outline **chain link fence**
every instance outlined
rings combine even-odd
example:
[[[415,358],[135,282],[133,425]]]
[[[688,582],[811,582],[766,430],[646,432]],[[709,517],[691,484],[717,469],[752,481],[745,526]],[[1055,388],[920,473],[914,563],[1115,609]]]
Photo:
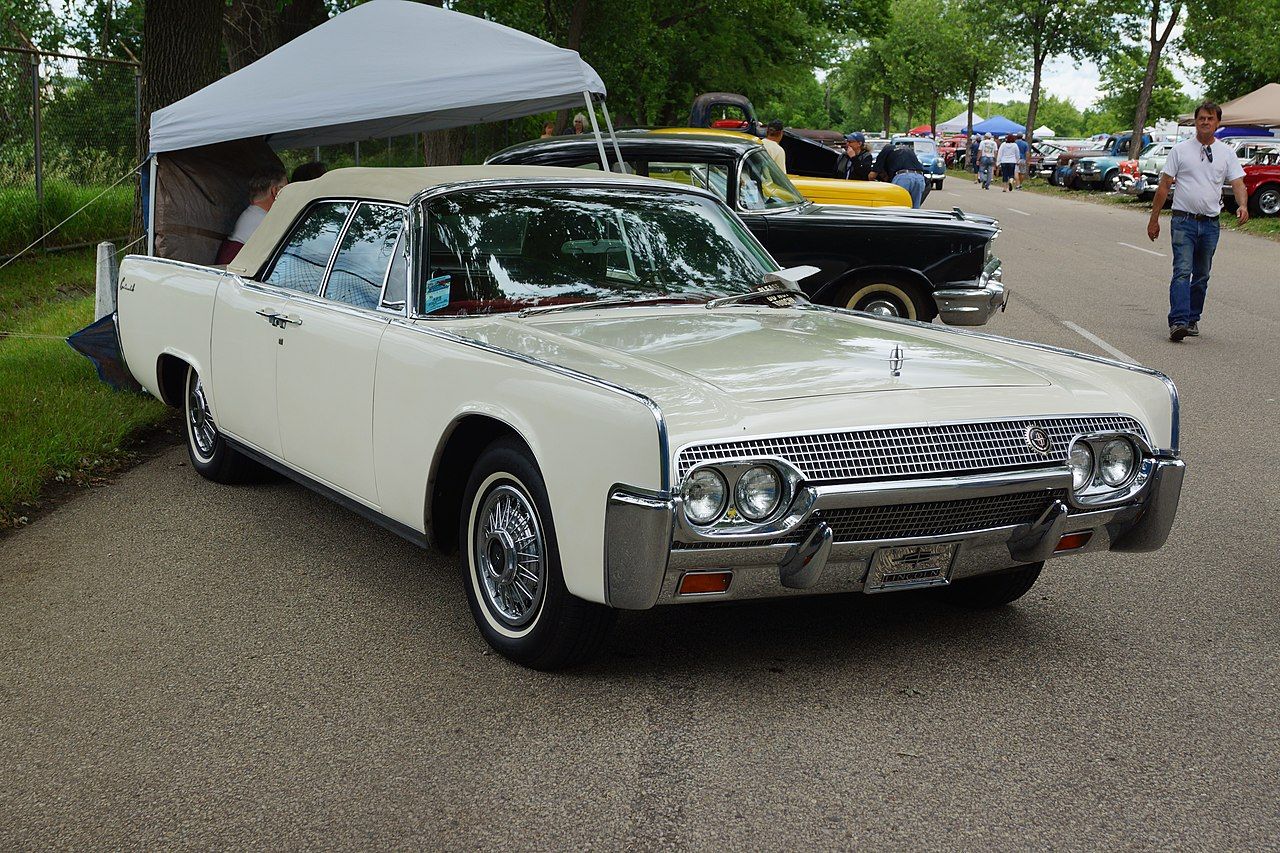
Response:
[[[142,159],[139,131],[141,68],[129,61],[71,56],[28,49],[0,47],[0,257],[15,254],[33,243],[44,249],[64,248],[109,240],[128,242],[136,229],[137,179],[132,172]],[[100,194],[95,202],[44,238],[44,234]]]

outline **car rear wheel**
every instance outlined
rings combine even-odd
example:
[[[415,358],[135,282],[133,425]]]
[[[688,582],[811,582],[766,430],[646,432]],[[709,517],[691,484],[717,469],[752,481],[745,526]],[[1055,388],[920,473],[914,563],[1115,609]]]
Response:
[[[1043,561],[1026,565],[1006,572],[955,581],[950,585],[939,590],[944,600],[954,605],[969,609],[992,609],[1011,603],[1026,594],[1035,584],[1044,565]]]
[[[539,670],[556,670],[586,661],[598,653],[617,614],[612,608],[580,599],[568,593],[563,578],[551,510],[542,476],[521,443],[513,439],[500,439],[483,451],[467,483],[460,522],[460,559],[469,606],[480,632],[492,648],[514,662]]]
[[[1271,216],[1280,215],[1280,184],[1267,184],[1257,189],[1250,200],[1250,206],[1254,214]]]
[[[212,481],[227,484],[242,482],[256,466],[253,462],[230,446],[217,428],[207,398],[206,389],[195,367],[188,366],[184,390],[183,410],[189,456],[193,468],[202,476]]]
[[[938,313],[932,297],[923,293],[923,289],[916,284],[892,279],[864,279],[845,286],[840,293],[837,304],[841,307],[882,316],[898,317],[930,323]]]
[[[1102,185],[1109,192],[1117,193],[1121,191],[1121,177],[1118,169],[1113,169],[1105,174]]]

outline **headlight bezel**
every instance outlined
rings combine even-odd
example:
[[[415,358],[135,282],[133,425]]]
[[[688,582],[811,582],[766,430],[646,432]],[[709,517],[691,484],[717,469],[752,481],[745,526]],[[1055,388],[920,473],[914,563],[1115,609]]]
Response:
[[[1096,466],[1098,475],[1104,484],[1113,489],[1119,489],[1125,486],[1137,471],[1140,455],[1132,441],[1125,437],[1116,437],[1104,443],[1096,455]],[[1106,458],[1109,450],[1118,445],[1122,446],[1129,452],[1129,460],[1122,476],[1114,479],[1108,477]]]
[[[763,463],[748,468],[739,475],[733,487],[733,501],[738,513],[751,522],[760,523],[772,517],[781,504],[784,494],[785,481],[782,475],[773,465]],[[749,511],[747,507],[748,499],[743,496],[744,485],[753,474],[758,471],[765,473],[773,478],[776,489],[776,495],[771,504],[762,512]]]
[[[1129,431],[1119,430],[1073,436],[1068,449],[1067,463],[1070,471],[1070,454],[1079,444],[1088,446],[1092,456],[1091,474],[1083,487],[1077,488],[1073,478],[1069,501],[1078,509],[1087,510],[1120,504],[1134,499],[1146,485],[1156,457],[1155,451],[1141,435]],[[1102,449],[1118,439],[1128,443],[1133,453],[1133,462],[1127,474],[1114,485],[1104,479],[1101,470]]]
[[[689,523],[697,527],[705,527],[714,524],[723,517],[730,503],[731,497],[730,487],[723,473],[713,466],[702,466],[692,470],[681,485],[680,492],[682,515]],[[708,475],[719,483],[720,497],[714,512],[710,514],[703,520],[694,517],[689,508],[694,503],[689,499],[688,491],[696,479]]]
[[[746,538],[771,535],[777,528],[784,527],[802,489],[803,476],[790,462],[777,457],[762,456],[747,458],[708,459],[700,462],[686,473],[676,493],[682,506],[677,514],[678,525],[696,539],[712,539],[721,537]],[[699,524],[690,518],[683,504],[687,487],[694,476],[708,469],[714,470],[726,483],[727,499],[716,518],[709,523]],[[754,518],[742,512],[737,500],[739,482],[746,472],[761,466],[770,468],[779,480],[779,497],[775,505],[764,515]]]

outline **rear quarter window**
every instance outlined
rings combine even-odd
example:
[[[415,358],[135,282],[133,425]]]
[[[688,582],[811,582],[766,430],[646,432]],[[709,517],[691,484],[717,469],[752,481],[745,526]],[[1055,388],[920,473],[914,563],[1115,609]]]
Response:
[[[268,273],[263,280],[272,285],[313,295],[319,293],[327,266],[344,223],[351,209],[351,202],[323,202],[315,204],[294,227]]]

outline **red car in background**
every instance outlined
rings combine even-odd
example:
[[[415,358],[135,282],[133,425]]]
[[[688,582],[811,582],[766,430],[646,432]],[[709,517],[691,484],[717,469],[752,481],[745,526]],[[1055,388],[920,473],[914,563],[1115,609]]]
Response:
[[[945,163],[949,166],[954,164],[958,155],[963,155],[967,144],[967,137],[963,135],[958,135],[944,139],[938,143],[938,154],[944,158]]]
[[[1280,214],[1280,151],[1273,151],[1260,152],[1244,165],[1244,182],[1251,214],[1273,216]],[[1223,194],[1224,200],[1234,206],[1234,193],[1229,184],[1224,186]]]

